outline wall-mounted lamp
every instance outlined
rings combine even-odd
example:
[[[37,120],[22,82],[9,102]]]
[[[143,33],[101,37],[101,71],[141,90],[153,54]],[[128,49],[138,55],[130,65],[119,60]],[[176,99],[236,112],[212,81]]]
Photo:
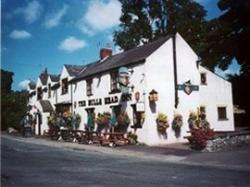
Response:
[[[149,101],[152,102],[158,101],[158,92],[153,89],[151,90],[153,91],[149,92]]]
[[[133,74],[134,71],[131,67],[128,71],[131,73],[129,74]]]

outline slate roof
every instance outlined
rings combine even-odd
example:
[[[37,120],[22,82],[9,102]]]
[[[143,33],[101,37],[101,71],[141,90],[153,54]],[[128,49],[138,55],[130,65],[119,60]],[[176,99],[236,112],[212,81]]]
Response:
[[[115,55],[107,58],[106,60],[102,61],[98,61],[87,65],[87,68],[83,71],[78,74],[72,81],[74,81],[102,72],[108,71],[108,70],[131,64],[138,63],[143,61],[168,40],[173,36],[169,35],[167,36],[159,39],[150,43],[129,50]]]
[[[74,65],[66,64],[64,65],[68,72],[70,76],[74,77],[78,75],[85,66],[86,65]]]
[[[39,77],[41,81],[42,85],[46,85],[48,78],[48,74],[45,70],[45,72],[42,72]]]
[[[36,83],[34,81],[30,81],[30,83],[28,84],[30,88],[30,89],[34,90],[36,87]]]
[[[60,78],[60,73],[59,75],[55,75],[51,74],[49,75],[50,77],[52,82],[58,82]]]
[[[50,102],[51,101],[45,100],[40,100],[40,103],[42,107],[43,112],[53,112],[53,108]]]

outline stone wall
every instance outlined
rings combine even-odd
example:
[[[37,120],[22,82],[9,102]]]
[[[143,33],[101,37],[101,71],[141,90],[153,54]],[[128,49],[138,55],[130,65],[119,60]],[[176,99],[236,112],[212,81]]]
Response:
[[[250,144],[250,132],[246,133],[238,134],[233,135],[219,136],[212,140],[207,141],[207,145],[205,149],[202,151],[207,152],[214,152],[218,151],[231,149],[234,147],[236,147],[248,144],[249,146]]]

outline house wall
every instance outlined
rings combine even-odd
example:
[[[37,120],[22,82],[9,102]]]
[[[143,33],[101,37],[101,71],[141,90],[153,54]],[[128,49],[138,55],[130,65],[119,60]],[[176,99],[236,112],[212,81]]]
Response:
[[[66,102],[71,102],[71,92],[70,94],[71,89],[70,86],[71,86],[69,83],[68,88],[68,93],[64,94],[62,94],[62,81],[64,78],[68,78],[68,81],[72,79],[72,78],[68,73],[66,68],[65,67],[64,65],[61,73],[59,83],[60,81],[60,86],[57,90],[57,94],[58,98],[57,99],[57,103]]]
[[[133,120],[132,109],[131,104],[135,104],[134,93],[140,91],[140,97],[143,102],[144,81],[143,80],[144,66],[145,65],[141,64],[133,67],[129,67],[133,69],[134,73],[130,75],[130,86],[134,85],[134,89],[132,93],[132,101],[121,102],[121,93],[117,93],[113,94],[109,93],[110,91],[110,73],[104,73],[93,77],[93,81],[92,85],[93,95],[88,97],[86,94],[86,81],[82,80],[72,85],[73,89],[73,103],[77,103],[74,105],[77,107],[73,107],[73,111],[81,115],[81,119],[80,129],[84,129],[84,126],[87,122],[87,114],[86,109],[91,108],[95,108],[95,112],[96,114],[104,112],[112,112],[111,106],[122,105],[122,110],[125,110],[128,114],[131,120],[130,126],[134,125],[133,124]],[[104,103],[104,97],[118,97],[118,102],[107,104]],[[89,101],[94,99],[102,99],[102,105],[89,106]],[[85,101],[87,106],[79,106],[79,101]],[[141,130],[138,130],[139,134]],[[128,129],[131,130],[133,129]]]
[[[200,85],[200,105],[205,107],[206,111],[207,119],[210,123],[211,128],[212,128],[217,131],[234,131],[234,125],[233,106],[232,91],[232,87],[231,83],[218,76],[201,66],[199,66],[199,69],[200,73],[206,73],[207,84],[205,85]],[[217,107],[226,107],[227,119],[228,120],[218,120],[218,116]]]

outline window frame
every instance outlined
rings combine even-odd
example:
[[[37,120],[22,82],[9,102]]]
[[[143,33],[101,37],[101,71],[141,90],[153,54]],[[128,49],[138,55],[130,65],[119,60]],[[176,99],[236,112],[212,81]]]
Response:
[[[61,95],[64,95],[68,93],[68,86],[69,88],[68,83],[68,78],[65,78],[61,80],[62,84],[61,91]]]
[[[200,84],[203,85],[207,85],[207,73],[205,72],[201,72],[200,75]],[[202,80],[202,75],[204,75],[205,81],[206,82],[202,81],[203,79]]]
[[[51,98],[51,84],[49,82],[48,87],[48,98]]]
[[[118,70],[114,70],[110,72],[110,93],[119,93],[120,91],[119,87],[119,83]]]
[[[217,109],[218,121],[223,121],[228,120],[227,113],[227,107],[225,106],[217,106]],[[224,111],[223,112],[225,113],[219,113],[222,111],[219,111],[223,109]]]
[[[42,87],[38,87],[37,90],[37,100],[42,100],[43,94]]]
[[[93,80],[94,79],[90,78],[86,80],[86,95],[89,96],[93,95],[93,87],[92,89],[93,81]]]

